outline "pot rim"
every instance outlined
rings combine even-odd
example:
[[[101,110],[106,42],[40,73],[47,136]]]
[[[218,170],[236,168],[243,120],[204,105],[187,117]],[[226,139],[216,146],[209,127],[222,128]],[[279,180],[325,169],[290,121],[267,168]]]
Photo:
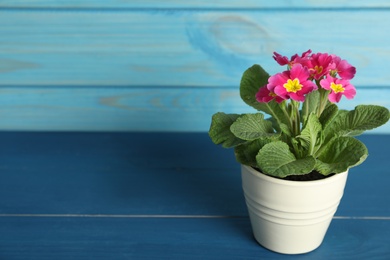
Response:
[[[310,186],[323,185],[328,183],[335,182],[347,175],[349,170],[347,169],[345,172],[339,173],[324,179],[307,181],[298,181],[288,180],[278,179],[278,178],[267,175],[257,170],[250,166],[244,165],[242,163],[241,167],[243,167],[247,169],[249,173],[250,173],[255,176],[265,180],[271,182],[278,184],[281,184],[289,186],[301,186],[299,187]]]

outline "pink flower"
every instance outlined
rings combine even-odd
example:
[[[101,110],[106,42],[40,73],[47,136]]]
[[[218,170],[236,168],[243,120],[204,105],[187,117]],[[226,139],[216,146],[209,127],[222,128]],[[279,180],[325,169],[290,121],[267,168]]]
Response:
[[[274,100],[278,103],[280,103],[285,99],[283,99],[275,94],[275,93],[270,91],[267,87],[267,85],[260,88],[256,95],[256,100],[259,102],[266,103],[271,102],[269,101],[276,99]]]
[[[326,53],[316,53],[311,56],[311,58],[309,68],[310,74],[311,72],[311,77],[317,80],[321,79],[321,78],[329,73],[329,65],[331,64],[332,60],[332,56]]]
[[[354,86],[347,80],[334,78],[329,75],[327,77],[320,81],[320,85],[325,89],[327,90],[331,90],[331,91],[328,97],[329,101],[333,103],[338,103],[343,95],[348,99],[353,99],[356,94],[356,90]]]
[[[272,53],[275,55],[273,57],[278,64],[284,66],[284,65],[288,65],[290,68],[293,67],[294,64],[302,64],[304,67],[309,61],[309,59],[311,52],[310,48],[309,50],[305,52],[300,56],[297,54],[293,55],[289,61],[288,57],[284,56],[281,55],[276,52]]]
[[[349,80],[353,78],[356,72],[356,68],[351,65],[345,60],[341,60],[341,58],[335,55],[331,55],[332,57],[332,62],[330,70],[330,74],[331,72],[332,76],[336,76],[338,74],[342,79]]]
[[[305,95],[310,92],[317,88],[315,84],[309,79],[310,75],[308,69],[300,64],[296,64],[290,70],[279,73],[270,77],[268,81],[267,87],[270,92],[274,93],[282,99],[288,99],[290,98],[296,101],[305,101]]]
[[[277,63],[282,66],[286,65],[290,63],[290,59],[289,61],[288,57],[284,56],[281,55],[276,52],[272,53],[275,55],[273,57]]]

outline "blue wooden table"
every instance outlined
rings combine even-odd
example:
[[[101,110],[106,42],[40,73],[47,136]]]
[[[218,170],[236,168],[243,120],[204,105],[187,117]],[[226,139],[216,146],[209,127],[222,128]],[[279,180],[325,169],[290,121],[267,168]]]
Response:
[[[359,138],[368,146],[370,155],[366,162],[358,167],[351,169],[344,196],[321,247],[309,254],[289,257],[268,251],[256,243],[253,237],[241,189],[239,166],[235,161],[233,152],[212,144],[206,133],[136,133],[18,132],[0,132],[0,259],[258,259],[390,259],[390,188],[389,153],[390,135],[364,135]]]

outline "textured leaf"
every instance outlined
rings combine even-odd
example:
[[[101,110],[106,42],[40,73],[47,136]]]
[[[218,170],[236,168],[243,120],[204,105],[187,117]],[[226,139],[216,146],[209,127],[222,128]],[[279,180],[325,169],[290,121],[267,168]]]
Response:
[[[319,119],[320,123],[321,123],[323,128],[326,128],[328,124],[330,124],[334,119],[337,114],[338,110],[338,106],[332,103],[329,105],[328,105],[322,113]]]
[[[271,122],[272,123],[272,127],[276,130],[275,131],[279,133],[280,131],[281,133],[281,129],[278,122],[277,122],[275,118],[271,117],[267,118],[266,120]]]
[[[320,96],[319,92],[317,91],[313,91],[308,94],[307,94],[304,102],[302,107],[301,114],[304,124],[308,118],[310,113],[317,111],[317,108],[319,104]]]
[[[241,115],[235,114],[227,114],[220,112],[213,115],[211,125],[209,131],[209,135],[212,141],[216,144],[221,144],[225,148],[229,148],[244,143],[245,141],[238,138],[230,131],[230,127],[237,119]]]
[[[281,141],[275,141],[277,142],[272,142],[265,145],[263,147],[259,152],[256,158],[258,165],[263,172],[272,176],[283,178],[290,175],[300,175],[310,173],[313,169],[315,165],[316,161],[312,156],[306,157],[302,159],[297,160],[293,153],[291,153],[287,144]]]
[[[380,106],[372,105],[359,105],[352,111],[348,115],[348,121],[351,129],[356,130],[370,130],[380,126],[386,123],[389,119],[390,114],[388,109],[384,107]]]
[[[285,134],[286,136],[291,137],[292,135],[291,129],[285,124],[283,123],[282,122],[279,126],[281,130],[281,132]]]
[[[296,137],[300,140],[301,140],[301,144],[304,148],[308,150],[308,155],[313,155],[316,149],[315,149],[318,144],[317,140],[320,132],[322,129],[322,127],[316,114],[315,113],[311,113],[307,121],[306,125],[299,136]]]
[[[256,94],[259,90],[262,87],[268,83],[269,74],[259,65],[256,64],[246,70],[243,74],[240,84],[240,95],[243,101],[247,104],[253,107],[258,110],[261,110],[269,114],[269,112],[263,110],[264,108],[267,110],[263,103],[259,103],[256,99]]]
[[[352,136],[360,134],[365,131],[373,129],[382,125],[386,123],[389,119],[389,110],[385,107],[373,105],[358,105],[354,110],[347,112],[342,110],[338,112],[336,117],[331,124],[329,124],[325,130],[327,140],[329,140],[334,136]]]
[[[343,172],[352,167],[356,166],[360,164],[367,158],[368,154],[367,148],[363,143],[356,139],[352,137],[342,137],[334,137],[325,147],[321,154],[318,158],[316,166],[316,170],[325,175],[328,175],[332,173],[339,173]]]
[[[287,125],[289,125],[290,118],[284,113],[279,104],[273,100],[267,103],[261,103],[256,100],[256,94],[261,87],[265,86],[268,82],[269,74],[259,65],[254,65],[247,69],[243,74],[240,85],[240,95],[243,101],[247,104],[258,110],[262,111],[272,116],[279,124],[284,123]]]
[[[247,165],[254,167],[257,167],[257,164],[256,157],[259,152],[260,149],[266,144],[271,142],[277,138],[276,136],[275,138],[269,137],[263,137],[265,138],[260,138],[240,145],[235,147],[234,150],[236,158],[237,161],[242,164]]]
[[[231,125],[230,130],[235,136],[241,139],[246,140],[254,140],[274,133],[271,122],[264,119],[264,115],[260,113],[255,114],[246,114],[240,117]]]

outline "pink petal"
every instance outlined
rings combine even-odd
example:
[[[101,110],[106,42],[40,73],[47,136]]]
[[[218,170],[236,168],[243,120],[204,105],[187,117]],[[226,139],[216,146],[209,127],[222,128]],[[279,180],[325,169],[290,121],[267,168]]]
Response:
[[[303,86],[301,90],[297,92],[299,96],[300,95],[304,95],[308,93],[309,93],[315,89],[315,85],[314,83],[310,81],[306,81],[301,83]]]
[[[290,98],[296,101],[301,101],[302,103],[305,99],[305,96],[303,95],[299,95],[297,91],[297,93],[291,92],[292,93],[288,93],[290,94]]]
[[[351,85],[350,84],[348,88],[346,87],[343,93],[347,99],[353,99],[356,94],[356,89]]]
[[[347,79],[345,80],[352,79],[356,73],[356,68],[351,65],[345,60],[341,60],[341,58],[335,55],[331,55],[333,60],[332,70],[336,70],[338,74],[342,79]]]
[[[310,75],[306,67],[304,67],[300,64],[297,64],[293,66],[290,71],[290,78],[293,79],[298,78],[300,82],[307,81]]]
[[[337,93],[331,92],[328,97],[329,101],[333,103],[338,103],[340,100],[342,96],[342,93]]]
[[[259,102],[263,103],[263,102],[267,103],[273,99],[273,98],[274,97],[270,96],[270,92],[267,88],[265,85],[263,88],[262,86],[256,94],[256,100]]]
[[[282,72],[284,73],[278,73],[272,76],[268,79],[269,84],[268,88],[271,92],[272,90],[272,88],[278,85],[282,85],[287,82],[288,77],[289,78],[286,74],[288,73],[286,72]]]
[[[275,52],[273,53],[274,55],[273,57],[278,64],[284,66],[282,65],[287,65],[289,62],[288,58],[285,56],[283,56]]]
[[[275,100],[277,103],[280,103],[286,99],[281,98],[283,97],[277,96],[276,95]]]
[[[320,81],[320,83],[321,87],[327,90],[330,90],[330,86],[333,81],[334,83],[334,79],[330,76],[328,74],[328,76]]]
[[[350,65],[347,61],[343,60],[339,63],[339,64],[337,68],[338,73],[341,78],[346,80],[351,79],[353,78],[356,72],[356,68]]]
[[[289,98],[289,94],[283,86],[278,85],[278,87],[277,85],[274,89],[274,93],[284,99],[288,99]]]

